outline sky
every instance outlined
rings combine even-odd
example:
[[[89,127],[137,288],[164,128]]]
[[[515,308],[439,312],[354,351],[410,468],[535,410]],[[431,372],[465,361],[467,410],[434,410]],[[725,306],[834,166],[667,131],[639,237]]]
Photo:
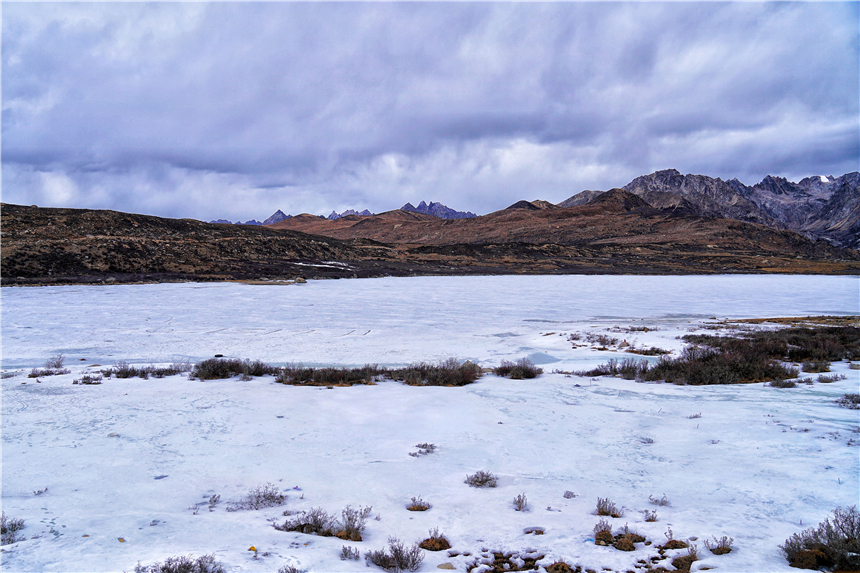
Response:
[[[606,190],[625,185],[635,177],[666,168],[755,184],[769,174],[797,181],[809,175],[840,175],[860,169],[860,24],[858,3],[636,3],[317,3],[32,3],[2,2],[2,200],[12,204],[103,209],[197,219],[263,220],[274,212],[326,214],[351,208],[380,212],[425,200],[481,214],[501,209],[521,199],[559,202],[585,189]]]

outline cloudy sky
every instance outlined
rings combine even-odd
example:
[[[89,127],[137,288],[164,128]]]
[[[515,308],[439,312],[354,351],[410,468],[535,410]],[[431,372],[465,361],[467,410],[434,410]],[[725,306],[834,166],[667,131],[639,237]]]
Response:
[[[668,168],[754,184],[770,173],[796,181],[805,176],[856,171],[860,162],[860,24],[856,3],[102,3],[2,3],[2,201],[22,204],[111,209],[173,217],[263,219],[276,210],[323,214],[353,208],[379,212],[424,200],[485,214],[524,198],[559,202],[581,190],[620,187],[637,176]]]

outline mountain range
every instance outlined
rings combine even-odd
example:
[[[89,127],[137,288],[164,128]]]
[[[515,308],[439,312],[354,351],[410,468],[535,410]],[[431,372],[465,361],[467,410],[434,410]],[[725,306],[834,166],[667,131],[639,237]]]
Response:
[[[305,277],[312,278],[520,273],[635,274],[724,273],[811,273],[860,274],[860,251],[841,245],[857,245],[858,174],[803,179],[799,184],[770,176],[755,186],[668,170],[637,178],[624,188],[581,192],[558,204],[540,200],[519,201],[501,210],[481,216],[445,219],[432,214],[400,209],[374,215],[351,214],[332,219],[306,214],[291,216],[276,211],[268,225],[225,225],[100,210],[43,208],[4,204],[0,208],[0,253],[2,264],[1,284],[42,284],[115,281],[213,280]]]

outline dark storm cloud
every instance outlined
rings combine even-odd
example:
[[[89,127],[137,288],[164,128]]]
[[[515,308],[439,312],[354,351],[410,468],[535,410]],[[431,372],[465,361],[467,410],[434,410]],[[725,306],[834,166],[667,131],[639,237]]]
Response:
[[[768,173],[796,178],[821,173],[838,175],[858,168],[858,4],[667,3],[501,4],[415,3],[100,3],[84,4],[10,3],[3,6],[3,201],[114,208],[177,216],[263,218],[276,209],[322,213],[352,207],[380,211],[425,199],[479,212],[499,209],[521,198],[559,201],[585,188],[602,189],[623,185],[636,176],[667,167],[754,183]]]

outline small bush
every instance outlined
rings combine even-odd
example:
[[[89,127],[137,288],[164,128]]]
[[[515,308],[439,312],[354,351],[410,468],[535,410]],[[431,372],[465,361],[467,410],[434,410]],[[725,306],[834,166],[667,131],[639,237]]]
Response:
[[[503,360],[500,366],[493,369],[493,373],[498,376],[507,377],[513,379],[532,379],[538,377],[543,371],[527,358],[522,358],[514,362]]]
[[[360,551],[356,548],[349,546],[342,546],[340,555],[340,559],[344,561],[349,560],[359,560],[360,556]]]
[[[704,541],[705,547],[715,555],[723,555],[731,552],[734,539],[723,535],[719,540],[713,535],[713,544],[707,540]]]
[[[347,539],[353,541],[362,541],[362,534],[366,527],[366,523],[373,507],[362,507],[354,509],[348,504],[342,511],[341,515],[342,519],[337,536],[343,539]]]
[[[811,361],[802,363],[802,372],[815,373],[829,372],[831,366],[830,362],[824,361]]]
[[[619,341],[618,339],[605,334],[586,333],[586,339],[589,343],[600,346],[605,347],[617,345]]]
[[[497,485],[497,476],[489,472],[481,470],[471,475],[467,475],[465,483],[473,487],[480,488],[486,487],[495,488]]]
[[[226,573],[226,570],[220,562],[215,561],[214,555],[202,555],[195,560],[191,555],[187,556],[175,556],[167,558],[163,563],[156,563],[147,567],[141,566],[139,562],[133,573]]]
[[[430,551],[439,551],[449,549],[451,547],[450,542],[445,535],[440,533],[438,528],[435,528],[429,531],[429,537],[421,542],[419,545],[420,548]]]
[[[845,393],[842,397],[838,398],[835,402],[841,406],[846,408],[855,410],[860,409],[860,394],[856,393]]]
[[[410,452],[409,455],[413,457],[417,457],[435,452],[436,448],[435,444],[429,443],[422,443],[414,445],[414,447],[418,448],[418,452]]]
[[[836,381],[845,380],[846,376],[842,374],[827,375],[821,374],[817,378],[817,382],[822,383],[831,383]]]
[[[461,364],[455,358],[450,358],[435,364],[425,362],[412,364],[405,368],[390,371],[388,375],[391,379],[402,380],[406,385],[423,386],[463,386],[475,382],[482,374],[480,366],[468,361]]]
[[[22,540],[18,535],[18,532],[24,528],[24,520],[8,518],[5,515],[5,511],[0,514],[0,545],[7,545],[15,543]]]
[[[97,375],[84,374],[81,378],[73,380],[73,384],[92,385],[97,385],[101,384],[103,379],[102,375],[95,374]]]
[[[564,498],[567,499],[571,499],[576,497],[576,493],[572,492],[573,491],[566,490],[563,495]]]
[[[670,502],[665,494],[659,499],[649,495],[649,500],[652,505],[661,506],[669,506]]]
[[[238,375],[247,379],[251,376],[261,376],[269,374],[278,374],[278,369],[268,365],[260,361],[251,362],[247,360],[213,358],[208,359],[196,364],[191,371],[189,378],[202,380],[225,379]]]
[[[374,365],[365,365],[364,367],[354,368],[336,368],[332,367],[320,368],[308,368],[301,366],[288,366],[281,369],[277,374],[276,381],[283,384],[294,385],[321,386],[348,386],[360,384],[372,384],[376,377],[388,375],[388,370]]]
[[[334,536],[337,529],[337,522],[335,517],[329,514],[319,506],[310,510],[301,512],[291,519],[287,519],[282,526],[274,525],[275,528],[282,531],[293,531],[306,534],[315,534],[328,537]]]
[[[63,367],[65,358],[63,354],[57,354],[46,360],[45,365],[46,368],[51,370],[60,369]]]
[[[608,521],[604,519],[600,519],[593,529],[595,537],[595,544],[600,545],[611,545],[614,541],[612,533],[611,526]]]
[[[644,520],[647,522],[656,522],[658,519],[656,510],[643,510]]]
[[[526,495],[523,493],[515,497],[513,503],[514,507],[516,511],[528,511],[528,503]]]
[[[791,380],[783,380],[780,379],[770,382],[770,386],[777,388],[795,388],[797,385],[795,381]]]
[[[602,498],[598,497],[596,514],[599,516],[609,516],[615,518],[619,518],[623,516],[624,512],[616,507],[616,505],[608,498]]]
[[[832,518],[828,517],[815,529],[811,528],[793,535],[780,547],[791,566],[801,568],[814,569],[824,566],[833,567],[835,571],[855,571],[860,569],[860,516],[856,505],[844,510],[840,507],[834,510]]]
[[[241,500],[237,502],[232,502],[227,510],[234,511],[241,509],[248,510],[256,510],[283,505],[286,501],[286,496],[274,485],[270,483],[266,483],[265,485],[259,486],[249,491],[247,495]]]
[[[424,557],[418,543],[407,549],[402,542],[395,537],[390,537],[388,551],[384,549],[375,551],[369,551],[364,555],[367,561],[387,571],[398,573],[405,571],[416,571],[420,566]]]
[[[304,573],[306,572],[294,566],[288,565],[284,565],[278,569],[277,573]]]
[[[854,370],[860,370],[860,363],[850,363],[849,365],[849,369]]]
[[[426,502],[420,497],[412,497],[410,505],[407,506],[407,510],[412,511],[424,511],[429,510],[432,506],[427,502]]]

